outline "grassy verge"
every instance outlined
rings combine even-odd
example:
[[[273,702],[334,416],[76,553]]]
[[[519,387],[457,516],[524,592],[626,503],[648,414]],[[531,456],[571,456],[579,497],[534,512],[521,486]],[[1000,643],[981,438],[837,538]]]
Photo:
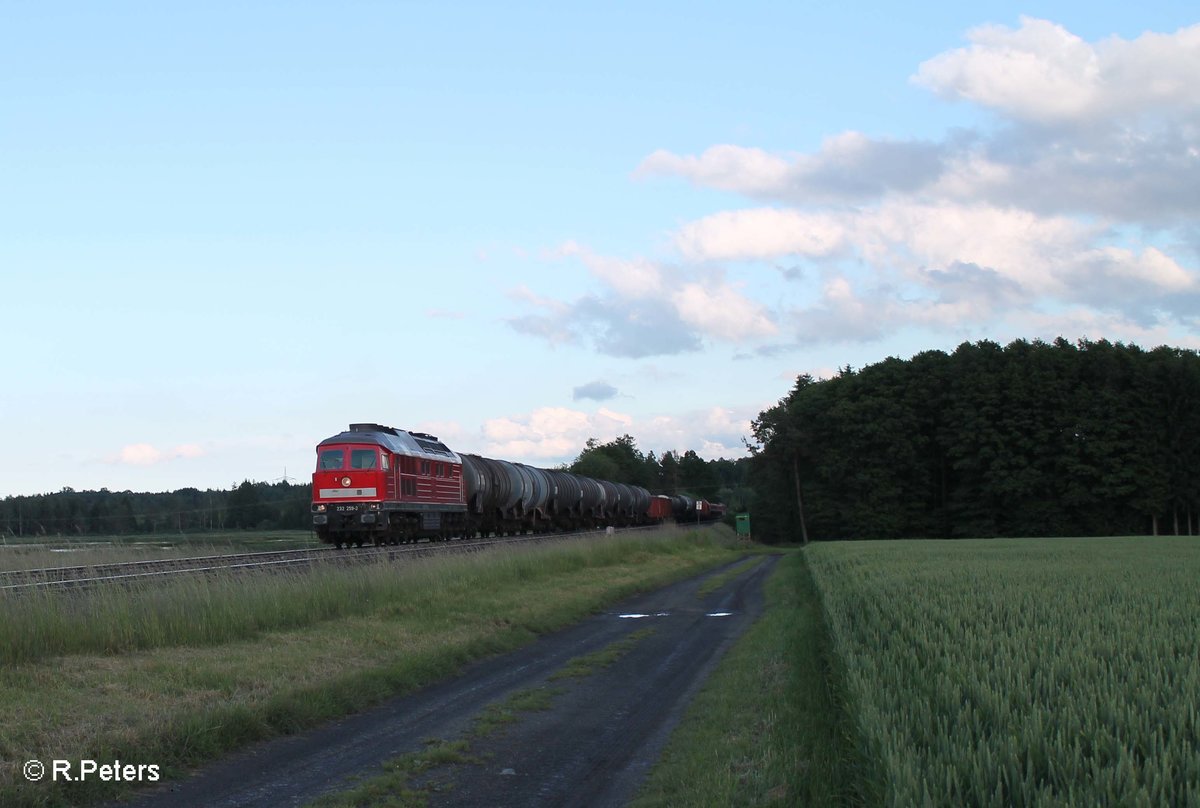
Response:
[[[631,537],[597,538],[563,543],[534,553],[523,550],[488,553],[482,565],[473,558],[376,564],[345,568],[335,567],[252,576],[188,576],[124,587],[109,586],[73,593],[44,591],[0,597],[0,663],[14,664],[69,654],[114,654],[173,646],[208,646],[254,638],[264,631],[297,629],[334,619],[367,615],[382,609],[395,612],[437,608],[438,596],[431,602],[424,593],[437,586],[460,588],[465,576],[473,576],[482,587],[543,578],[584,568],[623,563],[630,552],[670,553],[660,539],[669,532],[647,538]],[[466,602],[486,609],[486,593],[473,591]]]
[[[766,584],[767,611],[724,658],[674,732],[662,758],[633,805],[645,808],[654,806],[739,805],[845,805],[859,802],[855,748],[849,734],[850,723],[843,711],[820,601],[802,553],[792,551],[782,559]]]
[[[318,570],[310,575],[215,579],[154,590],[111,589],[87,595],[75,608],[66,599],[40,603],[56,616],[48,620],[12,599],[3,620],[20,624],[6,636],[21,649],[0,671],[0,806],[71,805],[114,795],[122,787],[96,780],[81,784],[25,783],[19,765],[28,758],[118,760],[159,764],[168,775],[252,741],[309,726],[447,676],[468,660],[513,649],[542,633],[563,627],[610,603],[728,561],[733,542],[716,532],[581,540],[532,550],[484,553],[407,565]]]

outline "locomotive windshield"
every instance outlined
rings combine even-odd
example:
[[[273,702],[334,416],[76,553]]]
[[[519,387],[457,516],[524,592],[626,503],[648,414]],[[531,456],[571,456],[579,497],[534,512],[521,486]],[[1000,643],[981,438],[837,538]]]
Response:
[[[322,451],[319,458],[318,468],[321,470],[341,470],[344,466],[344,450],[340,448],[336,449],[327,449]]]
[[[376,466],[377,453],[375,449],[351,449],[351,467],[355,469],[374,469]]]
[[[319,453],[318,470],[342,470],[347,468],[362,470],[374,469],[379,467],[379,454],[376,448],[349,448],[349,466],[346,465],[346,447],[324,449]]]

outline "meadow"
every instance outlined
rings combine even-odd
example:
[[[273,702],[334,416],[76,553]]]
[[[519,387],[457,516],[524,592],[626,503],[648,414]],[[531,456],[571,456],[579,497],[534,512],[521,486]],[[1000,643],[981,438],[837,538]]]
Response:
[[[406,563],[323,568],[310,572],[185,579],[156,584],[103,587],[70,595],[46,593],[0,596],[0,806],[73,805],[113,796],[122,787],[94,780],[84,784],[25,783],[20,762],[60,757],[157,762],[168,775],[259,739],[311,726],[450,675],[469,660],[515,648],[635,592],[649,590],[736,558],[736,543],[726,528],[692,532],[664,529],[655,533],[570,540],[531,549],[492,551]]]
[[[834,686],[844,709],[860,768],[853,801],[885,806],[1200,805],[1200,540],[1188,537],[1147,538],[849,542],[812,544],[804,554],[820,597],[829,637]]]

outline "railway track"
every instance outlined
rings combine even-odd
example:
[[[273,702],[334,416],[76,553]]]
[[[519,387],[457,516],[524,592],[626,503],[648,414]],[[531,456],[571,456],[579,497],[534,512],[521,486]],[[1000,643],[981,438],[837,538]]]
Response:
[[[294,566],[320,560],[331,553],[325,548],[300,550],[221,554],[193,557],[108,563],[0,572],[0,591],[25,591],[43,589],[68,588],[106,582],[130,581],[183,574],[231,570]]]
[[[372,547],[341,550],[329,547],[296,550],[222,554],[184,558],[149,560],[24,570],[0,571],[0,594],[42,591],[67,591],[109,584],[148,582],[186,575],[215,574],[302,569],[320,564],[345,564],[403,560],[450,553],[474,552],[502,546],[512,546],[605,534],[605,529],[597,531],[531,534],[438,542],[425,542],[395,546]],[[623,528],[615,532],[630,532],[657,528]]]

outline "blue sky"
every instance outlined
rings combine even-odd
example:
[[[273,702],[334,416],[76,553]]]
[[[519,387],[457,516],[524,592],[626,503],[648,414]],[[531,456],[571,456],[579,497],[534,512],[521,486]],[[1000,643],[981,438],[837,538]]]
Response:
[[[696,449],[707,457],[742,455],[749,419],[787,393],[793,378],[980,339],[1086,337],[1200,348],[1200,16],[1191,4],[826,4],[775,3],[459,4],[207,3],[6,3],[0,33],[0,282],[8,349],[0,415],[9,462],[0,471],[0,496],[86,488],[166,490],[310,475],[315,442],[359,420],[434,431],[457,449],[549,466],[575,457],[586,439],[631,433],[645,450]]]

